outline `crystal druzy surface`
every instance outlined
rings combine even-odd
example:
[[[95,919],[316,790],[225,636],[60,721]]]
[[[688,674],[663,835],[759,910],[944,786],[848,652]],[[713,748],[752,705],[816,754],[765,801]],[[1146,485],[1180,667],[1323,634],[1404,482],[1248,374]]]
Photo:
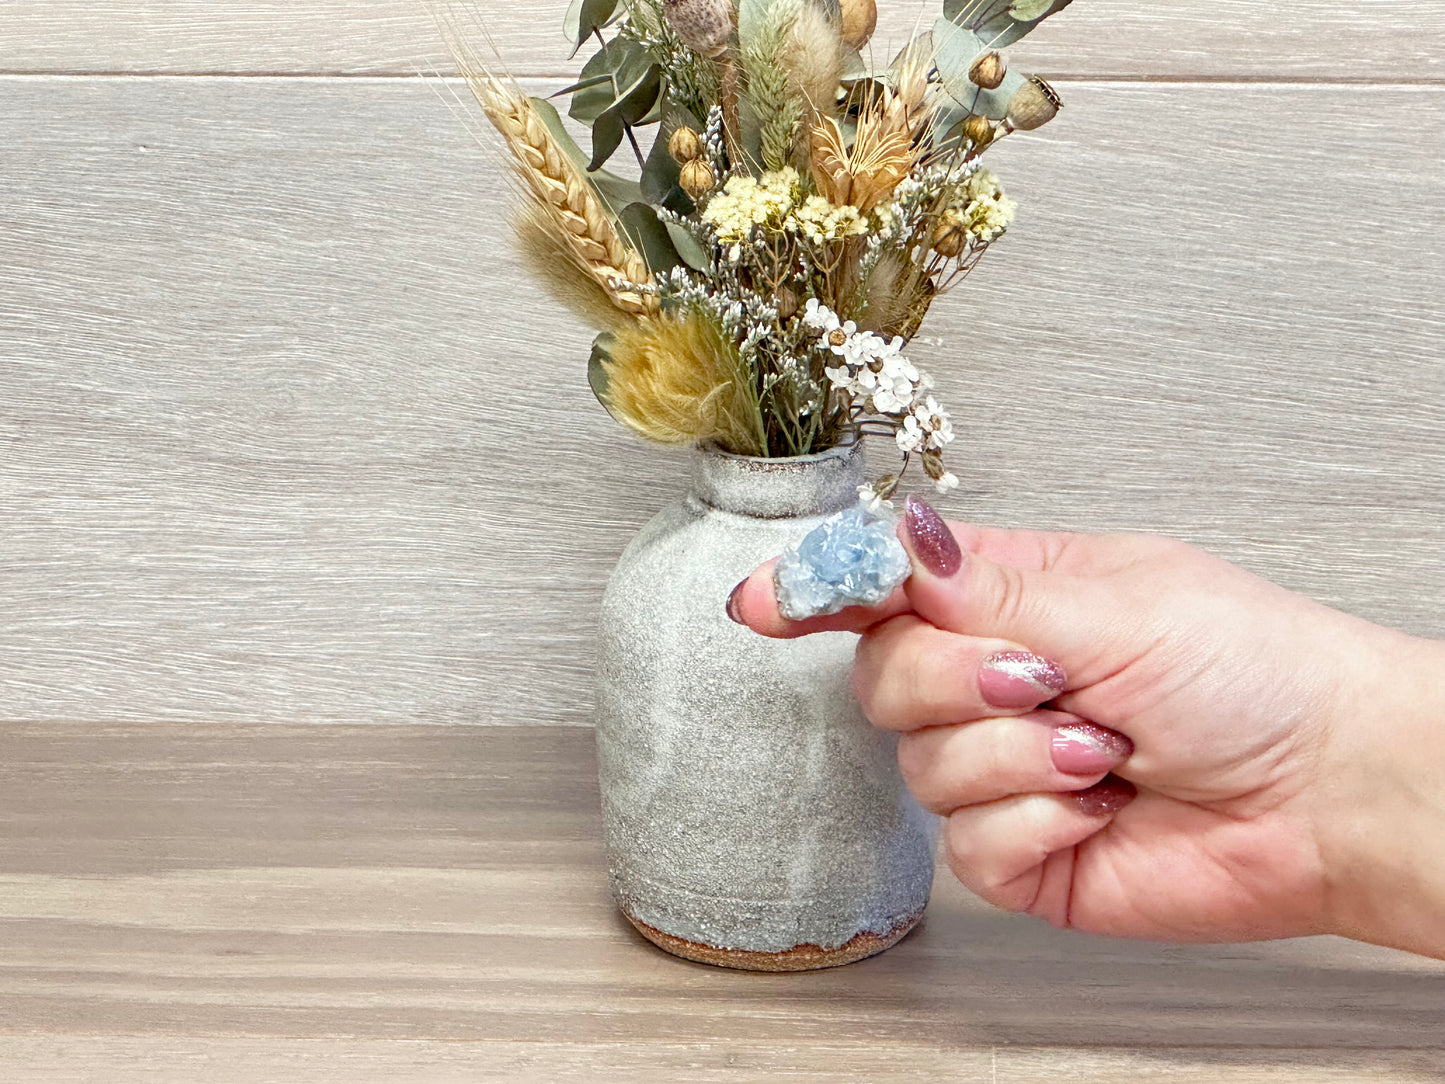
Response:
[[[846,509],[817,526],[779,559],[774,572],[775,587],[781,613],[790,620],[835,613],[850,605],[872,605],[881,602],[911,574],[911,563],[905,550],[897,538],[893,520],[871,516],[862,506]]]

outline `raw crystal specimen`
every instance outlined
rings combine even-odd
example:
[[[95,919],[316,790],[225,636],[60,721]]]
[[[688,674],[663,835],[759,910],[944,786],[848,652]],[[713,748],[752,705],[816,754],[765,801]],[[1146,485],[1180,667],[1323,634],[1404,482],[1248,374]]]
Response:
[[[852,507],[826,520],[785,553],[775,567],[774,582],[781,613],[790,620],[835,613],[850,605],[874,605],[886,599],[912,573],[909,557],[895,534],[894,523],[888,519],[871,517],[863,507]]]

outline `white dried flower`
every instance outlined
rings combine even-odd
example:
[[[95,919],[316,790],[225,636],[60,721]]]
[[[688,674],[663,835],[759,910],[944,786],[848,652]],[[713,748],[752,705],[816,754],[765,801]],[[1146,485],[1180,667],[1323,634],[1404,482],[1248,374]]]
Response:
[[[894,506],[892,501],[883,499],[871,484],[865,484],[857,487],[857,491],[859,499],[869,513],[876,516],[883,511],[892,511]]]

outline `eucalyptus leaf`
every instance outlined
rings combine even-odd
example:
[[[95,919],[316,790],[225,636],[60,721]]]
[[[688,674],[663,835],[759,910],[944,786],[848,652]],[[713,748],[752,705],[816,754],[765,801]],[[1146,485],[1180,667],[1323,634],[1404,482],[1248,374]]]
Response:
[[[665,225],[658,217],[656,210],[646,203],[636,202],[624,208],[617,221],[633,247],[642,255],[652,273],[667,273],[680,264],[682,260]]]
[[[703,272],[711,269],[711,259],[709,253],[686,226],[679,222],[667,221],[664,224],[669,234],[674,247],[683,262],[692,269]]]
[[[939,19],[933,30],[934,62],[944,89],[953,100],[969,108],[972,100],[979,89],[969,78],[968,72],[975,59],[986,50],[981,39],[970,30],[963,28],[946,19]]]
[[[627,84],[636,78],[634,71],[640,67],[643,71],[652,61],[645,48],[632,41],[618,38],[610,42],[590,58],[581,71],[578,82],[558,94],[575,91],[568,114],[574,119],[590,124],[617,101],[619,81]]]
[[[573,0],[565,16],[565,30],[567,38],[574,44],[573,57],[585,41],[597,31],[609,24],[616,16],[622,0]]]
[[[699,131],[703,126],[689,110],[673,101],[665,94],[660,97],[661,126],[642,170],[640,186],[643,200],[685,215],[695,211],[696,204],[680,187],[681,165],[669,153],[668,142],[674,132],[683,127]]]
[[[609,109],[616,111],[628,125],[637,125],[654,112],[661,96],[663,83],[663,68],[653,62],[626,86],[619,86],[616,103]]]
[[[943,86],[949,97],[969,112],[1000,120],[1006,116],[1010,99],[1026,78],[1020,73],[1010,70],[998,88],[991,90],[980,89],[969,77],[969,69],[978,56],[988,51],[983,40],[973,32],[958,26],[946,19],[941,19],[935,26],[933,33],[935,63]]]
[[[612,412],[607,400],[607,392],[609,380],[605,364],[612,361],[610,353],[615,337],[611,332],[603,332],[594,339],[589,358],[587,374],[589,386],[597,400],[615,420],[622,421]]]
[[[625,124],[621,116],[614,111],[609,110],[597,118],[592,124],[592,157],[586,168],[589,173],[599,170],[611,157],[621,144],[625,133]]]
[[[621,177],[606,170],[591,171],[588,176],[598,197],[602,200],[610,216],[615,220],[625,206],[644,199],[638,182]]]
[[[1016,20],[1033,22],[1040,19],[1052,11],[1054,5],[1053,0],[1013,0],[1008,10],[1009,15]]]
[[[1030,33],[1041,21],[1068,6],[1073,0],[951,0],[945,0],[943,9],[945,19],[964,29],[975,31],[990,49],[1003,49]]]

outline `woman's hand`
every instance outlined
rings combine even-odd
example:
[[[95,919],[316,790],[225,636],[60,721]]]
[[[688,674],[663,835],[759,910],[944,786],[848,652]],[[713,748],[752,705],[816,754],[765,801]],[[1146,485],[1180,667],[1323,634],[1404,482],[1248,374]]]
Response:
[[[766,635],[788,637],[831,628],[861,631],[854,686],[873,724],[900,732],[899,760],[907,784],[922,804],[944,816],[947,861],[966,886],[999,907],[1039,915],[1056,924],[1103,934],[1170,940],[1243,940],[1332,932],[1445,954],[1445,838],[1445,652],[1440,644],[1406,637],[1309,601],[1183,544],[1155,537],[1054,534],[945,525],[922,501],[910,500],[899,532],[916,565],[911,580],[880,607],[792,623],[779,616],[767,565],[742,583],[728,605],[734,617]],[[1428,833],[1434,861],[1421,870],[1409,833]]]

